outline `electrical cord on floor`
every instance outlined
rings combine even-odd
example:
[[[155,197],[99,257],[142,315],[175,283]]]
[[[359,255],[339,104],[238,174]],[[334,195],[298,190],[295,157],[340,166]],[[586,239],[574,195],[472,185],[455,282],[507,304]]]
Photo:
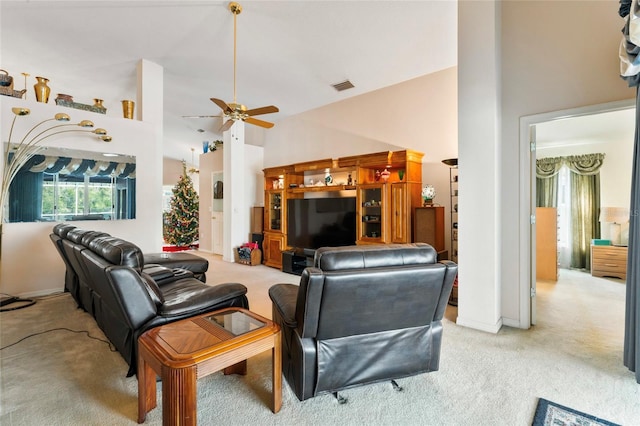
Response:
[[[0,312],[12,311],[25,308],[33,305],[39,300],[46,300],[62,296],[68,293],[65,292],[59,292],[55,293],[52,293],[48,295],[39,297],[36,299],[29,299],[17,297],[6,293],[0,293],[1,297],[0,298]],[[20,305],[8,308],[1,308],[14,303],[24,303]]]
[[[0,298],[0,312],[12,311],[25,308],[34,305],[37,301],[33,299],[25,299],[4,293],[0,293],[4,296]],[[20,305],[12,307],[5,307],[16,303],[20,303]]]
[[[27,339],[32,337],[50,332],[57,331],[67,331],[75,333],[84,333],[90,338],[107,344],[112,352],[118,351],[112,346],[111,342],[97,337],[91,336],[88,330],[72,330],[68,328],[64,327],[59,328],[55,328],[36,333],[31,334],[26,336],[19,340],[13,343],[0,348],[0,350],[3,350],[18,344]]]

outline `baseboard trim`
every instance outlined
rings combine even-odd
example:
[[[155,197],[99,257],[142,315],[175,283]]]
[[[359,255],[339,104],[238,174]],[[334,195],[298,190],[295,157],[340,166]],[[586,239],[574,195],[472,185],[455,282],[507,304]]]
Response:
[[[508,326],[510,327],[524,329],[528,329],[528,327],[524,327],[522,323],[521,323],[517,320],[505,318],[504,317],[502,321],[504,326]]]
[[[461,326],[470,328],[494,334],[497,334],[503,324],[501,317],[495,324],[488,324],[476,321],[464,319],[463,317],[458,316],[456,319],[456,324]]]
[[[52,289],[45,289],[32,292],[28,292],[16,294],[12,294],[11,296],[22,298],[34,298],[46,296],[50,296],[58,294],[60,295],[66,293],[58,288]]]

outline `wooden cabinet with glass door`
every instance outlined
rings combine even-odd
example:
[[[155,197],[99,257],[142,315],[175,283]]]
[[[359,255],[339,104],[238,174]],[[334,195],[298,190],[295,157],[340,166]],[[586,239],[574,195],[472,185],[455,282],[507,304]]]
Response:
[[[264,263],[269,266],[280,267],[281,263],[281,254],[284,244],[284,236],[283,229],[284,223],[283,219],[286,213],[283,201],[283,190],[267,190],[265,193],[265,210],[263,252]]]
[[[364,184],[358,186],[357,197],[358,214],[357,231],[357,238],[356,242],[359,244],[377,244],[386,242],[386,227],[387,219],[386,184]]]
[[[280,267],[282,262],[281,256],[281,252],[284,248],[285,243],[286,221],[285,180],[285,176],[288,170],[282,167],[265,169],[265,197],[264,220],[263,261],[265,265],[276,267]]]

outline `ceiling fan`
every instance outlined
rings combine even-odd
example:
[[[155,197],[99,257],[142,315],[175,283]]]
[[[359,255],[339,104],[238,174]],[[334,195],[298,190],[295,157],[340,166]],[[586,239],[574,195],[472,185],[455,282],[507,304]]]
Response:
[[[236,34],[236,21],[237,15],[241,13],[242,9],[241,5],[235,2],[231,2],[228,7],[234,16],[234,63],[233,102],[228,104],[223,100],[215,98],[210,98],[222,111],[227,120],[219,130],[223,132],[229,129],[237,120],[241,120],[247,123],[265,128],[272,128],[274,124],[266,121],[254,118],[254,116],[278,112],[280,110],[275,106],[271,105],[252,109],[248,109],[245,105],[237,103],[236,96],[236,47],[237,43]]]

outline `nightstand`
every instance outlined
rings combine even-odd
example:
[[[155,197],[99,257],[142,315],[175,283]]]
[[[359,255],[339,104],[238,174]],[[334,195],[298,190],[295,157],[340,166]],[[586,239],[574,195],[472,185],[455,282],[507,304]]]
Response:
[[[626,281],[627,261],[627,246],[599,245],[591,245],[591,275],[598,277],[616,277]]]

